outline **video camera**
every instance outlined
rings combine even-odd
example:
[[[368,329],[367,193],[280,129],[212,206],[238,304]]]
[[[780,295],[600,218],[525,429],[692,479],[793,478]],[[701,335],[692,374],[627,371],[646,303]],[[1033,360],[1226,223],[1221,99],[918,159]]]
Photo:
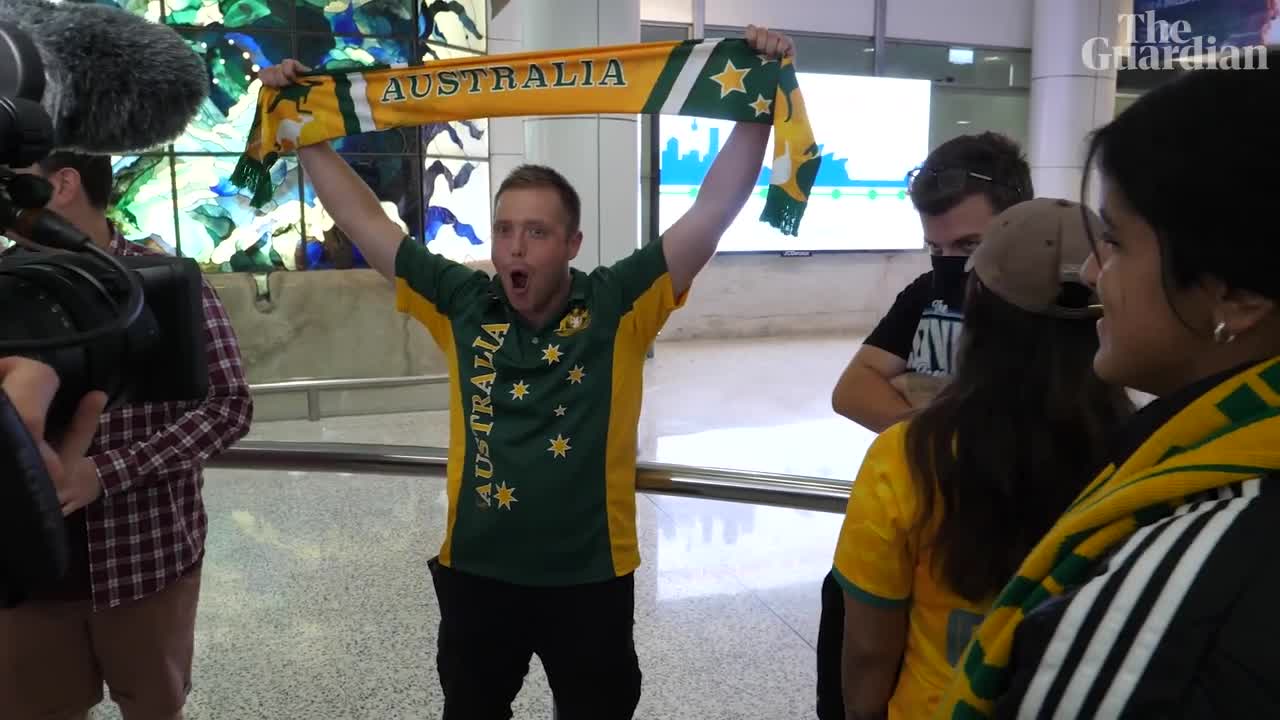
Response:
[[[21,238],[20,245],[0,256],[0,357],[18,355],[39,360],[53,367],[62,382],[48,413],[46,436],[59,438],[84,394],[97,389],[108,393],[108,409],[127,402],[198,401],[207,395],[208,374],[203,325],[201,272],[193,260],[160,256],[114,257],[95,245],[81,231],[46,208],[51,193],[49,184],[39,176],[12,171],[37,163],[53,149],[54,127],[40,102],[45,90],[45,73],[37,48],[28,35],[12,25],[0,23],[0,192],[0,233]],[[68,549],[62,512],[46,470],[21,452],[33,446],[25,426],[0,417],[0,608],[19,603],[32,590],[59,580],[68,568]]]

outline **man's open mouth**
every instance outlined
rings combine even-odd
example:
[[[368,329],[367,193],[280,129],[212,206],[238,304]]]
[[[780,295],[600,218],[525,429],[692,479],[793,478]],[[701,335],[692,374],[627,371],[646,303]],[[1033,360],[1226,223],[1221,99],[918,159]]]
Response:
[[[514,289],[523,290],[527,288],[529,279],[528,273],[524,271],[513,271],[510,275],[511,284]]]

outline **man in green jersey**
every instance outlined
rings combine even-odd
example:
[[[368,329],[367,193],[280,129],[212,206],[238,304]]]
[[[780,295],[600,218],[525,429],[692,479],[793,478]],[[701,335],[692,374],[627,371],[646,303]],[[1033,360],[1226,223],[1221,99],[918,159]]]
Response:
[[[396,307],[420,320],[446,355],[451,381],[447,535],[438,557],[430,563],[441,615],[437,662],[445,699],[445,720],[507,720],[533,654],[541,658],[562,720],[631,718],[639,700],[641,677],[633,641],[634,573],[640,562],[636,535],[635,472],[645,353],[671,312],[681,305],[696,275],[714,254],[720,238],[753,192],[771,130],[767,124],[738,124],[711,167],[692,208],[659,239],[618,262],[588,274],[570,268],[582,242],[580,196],[558,172],[543,166],[518,167],[498,188],[492,232],[493,277],[434,254],[388,219],[370,189],[327,144],[299,148],[299,157],[321,201],[375,270],[396,283]],[[779,34],[751,27],[746,36],[753,49],[772,59],[792,55],[792,42]],[[281,88],[295,81],[303,66],[289,60],[262,73],[263,84]]]

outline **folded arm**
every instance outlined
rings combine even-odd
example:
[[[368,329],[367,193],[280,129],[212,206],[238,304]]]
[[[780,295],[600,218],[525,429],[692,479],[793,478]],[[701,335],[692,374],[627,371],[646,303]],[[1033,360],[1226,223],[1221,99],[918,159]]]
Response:
[[[906,361],[890,352],[871,345],[862,345],[842,374],[832,393],[832,404],[835,412],[877,433],[882,432],[912,412],[912,406],[892,381],[906,373]]]

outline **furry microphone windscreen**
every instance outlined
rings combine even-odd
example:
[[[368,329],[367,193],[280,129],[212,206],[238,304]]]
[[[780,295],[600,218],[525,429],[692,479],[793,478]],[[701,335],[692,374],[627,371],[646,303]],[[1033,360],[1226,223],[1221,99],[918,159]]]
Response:
[[[33,38],[45,67],[46,85],[42,104],[55,123],[55,148],[101,154],[135,152],[166,144],[179,136],[195,116],[208,93],[208,77],[203,61],[174,30],[113,7],[86,3],[39,0],[0,0],[0,21],[11,22]]]

